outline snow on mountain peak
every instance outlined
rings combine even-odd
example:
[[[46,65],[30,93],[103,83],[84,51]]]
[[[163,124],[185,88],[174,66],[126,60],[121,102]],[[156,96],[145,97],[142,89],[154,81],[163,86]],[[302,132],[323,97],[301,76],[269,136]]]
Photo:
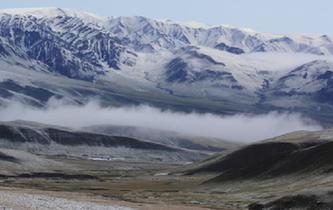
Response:
[[[41,18],[53,18],[59,16],[66,16],[80,18],[81,20],[108,28],[116,27],[117,32],[119,27],[127,27],[127,30],[122,30],[123,35],[133,32],[143,31],[150,27],[150,31],[154,30],[161,35],[170,35],[168,33],[180,35],[182,39],[189,39],[192,45],[200,44],[206,46],[213,47],[221,42],[230,46],[241,48],[246,51],[285,51],[285,37],[289,38],[289,42],[287,48],[293,48],[292,52],[297,52],[304,49],[314,54],[333,54],[333,50],[332,37],[326,36],[315,37],[313,36],[291,35],[276,34],[256,32],[255,30],[248,28],[239,28],[228,25],[211,25],[193,21],[185,22],[166,19],[152,19],[140,16],[136,16],[102,17],[88,12],[76,11],[53,7],[45,8],[22,8],[0,9],[0,14],[20,15],[25,16],[29,15]],[[154,40],[146,40],[149,41],[156,41],[159,37],[154,37]],[[314,46],[319,49],[311,49]],[[310,48],[304,45],[311,45]]]
[[[184,26],[191,28],[201,29],[199,28],[208,29],[213,27],[217,27],[216,26],[203,23],[194,21],[188,21],[184,22],[180,21],[176,21],[169,19],[158,19],[157,21],[166,23],[167,24],[176,24]]]
[[[48,7],[46,8],[20,8],[2,9],[0,10],[0,14],[19,15],[25,16],[29,15],[40,18],[45,18],[45,17],[49,18],[53,18],[59,16],[63,16],[74,17],[79,18],[88,22],[98,23],[102,22],[106,20],[106,18],[98,16],[94,14],[88,12],[76,11],[68,9],[64,9],[55,7]]]
[[[242,29],[226,25],[211,25],[194,22],[183,22],[168,20],[157,20],[139,16],[102,17],[86,12],[81,12],[58,8],[51,7],[49,8],[30,8],[4,9],[0,10],[0,15],[8,14],[14,16],[33,16],[41,19],[52,20],[57,17],[73,17],[78,19],[76,26],[80,27],[80,21],[87,23],[91,23],[100,27],[98,29],[110,34],[120,40],[122,44],[139,52],[155,52],[161,50],[174,51],[184,47],[190,46],[207,47],[238,54],[244,53],[263,52],[298,53],[302,53],[333,56],[333,42],[331,38],[327,36],[316,37],[297,35],[280,35],[264,33],[258,33],[251,29]],[[62,22],[58,22],[56,32],[61,26]]]
[[[32,8],[28,9],[0,9],[0,63],[9,66],[0,69],[3,78],[12,78],[11,73],[14,68],[28,70],[34,69],[36,74],[60,75],[74,79],[86,80],[108,87],[138,91],[140,96],[145,92],[153,91],[161,95],[168,94],[173,96],[212,99],[220,104],[220,100],[243,104],[274,103],[269,97],[284,97],[289,96],[302,97],[314,96],[325,102],[332,102],[333,82],[333,42],[331,37],[325,36],[279,35],[256,32],[250,29],[240,29],[226,25],[214,26],[194,22],[186,23],[168,20],[156,20],[140,16],[100,17],[89,13],[57,8]],[[45,100],[42,98],[32,99],[31,93],[25,100]],[[11,90],[4,93],[6,97],[12,95]],[[14,82],[8,81],[7,87],[12,87]],[[14,84],[20,84],[21,79],[16,79]],[[84,91],[83,95],[90,95],[90,91]],[[52,97],[52,92],[46,93]],[[22,97],[20,92],[16,97]],[[127,102],[127,97],[121,100]]]

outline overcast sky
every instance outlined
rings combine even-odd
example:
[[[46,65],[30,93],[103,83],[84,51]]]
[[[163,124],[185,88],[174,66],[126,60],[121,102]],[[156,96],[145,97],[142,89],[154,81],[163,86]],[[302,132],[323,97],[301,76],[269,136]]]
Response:
[[[88,11],[104,16],[127,16],[138,15],[153,18],[164,19],[166,18],[178,21],[194,21],[206,23],[214,25],[219,24],[223,24],[245,28],[251,28],[257,31],[263,32],[286,33],[297,33],[319,35],[326,34],[333,35],[333,1],[331,0],[0,0],[0,7],[4,8],[23,7],[57,7]]]

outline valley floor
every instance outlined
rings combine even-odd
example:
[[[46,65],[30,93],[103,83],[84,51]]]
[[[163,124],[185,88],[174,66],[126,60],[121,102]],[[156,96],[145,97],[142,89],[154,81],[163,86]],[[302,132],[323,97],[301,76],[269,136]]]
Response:
[[[63,163],[62,167],[52,168],[47,171],[39,172],[33,171],[27,174],[27,172],[10,175],[0,174],[0,208],[12,209],[112,209],[127,210],[131,209],[148,210],[203,210],[208,209],[231,210],[248,209],[249,205],[256,203],[265,203],[274,202],[283,197],[289,196],[289,200],[301,199],[305,208],[311,202],[318,203],[315,197],[301,197],[305,195],[317,195],[320,199],[328,197],[330,203],[333,186],[333,174],[293,175],[261,180],[252,179],[240,181],[221,183],[202,184],[216,175],[194,175],[190,176],[168,175],[169,172],[185,166],[165,163],[152,163],[117,161],[102,161],[75,159],[69,159],[58,157],[47,157],[55,161]]]
[[[71,159],[54,158],[55,161],[62,162],[65,166],[58,168],[58,170],[52,169],[48,172],[32,172],[30,176],[26,176],[26,174],[17,174],[17,176],[9,176],[3,175],[0,179],[0,208],[11,209],[102,209],[112,209],[127,210],[131,209],[154,210],[197,210],[210,209],[209,206],[202,205],[192,197],[187,191],[207,178],[199,176],[192,177],[172,176],[163,176],[163,171],[179,167],[179,165],[155,163],[150,163],[114,161],[75,160]]]

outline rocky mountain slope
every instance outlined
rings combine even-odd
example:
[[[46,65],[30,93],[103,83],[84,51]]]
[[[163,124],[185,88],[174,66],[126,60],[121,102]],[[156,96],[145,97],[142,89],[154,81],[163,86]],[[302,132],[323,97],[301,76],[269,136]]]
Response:
[[[174,147],[179,148],[195,151],[217,152],[221,152],[225,150],[229,150],[235,148],[237,148],[243,144],[239,143],[233,142],[221,139],[196,136],[187,135],[180,133],[174,132],[155,129],[151,129],[142,127],[126,126],[102,125],[86,127],[85,126],[84,130],[113,136],[118,136],[129,137],[142,140]]]
[[[314,132],[301,131],[288,134],[239,148],[224,154],[217,154],[203,161],[176,170],[175,174],[188,176],[209,175],[211,177],[197,186],[197,192],[210,192],[211,195],[220,196],[220,199],[234,202],[239,201],[239,206],[232,208],[237,209],[261,210],[266,209],[313,209],[324,210],[332,208],[332,195],[331,190],[333,177],[332,168],[332,161],[333,141],[332,129],[322,131]]]
[[[185,111],[193,110],[226,114],[243,112],[256,113],[278,110],[301,112],[324,123],[330,124],[332,120],[331,80],[333,69],[333,43],[331,37],[325,35],[317,37],[301,35],[276,35],[223,26],[198,26],[166,20],[154,20],[143,17],[100,17],[84,12],[79,12],[56,8],[42,8],[38,9],[9,9],[0,11],[0,103],[4,105],[13,100],[43,107],[50,98],[60,98],[81,104],[93,97],[99,98],[106,105],[122,105],[147,103],[155,106]]]
[[[333,139],[332,129],[326,129],[321,131],[298,131],[279,136],[249,145],[239,147],[224,153],[216,154],[207,159],[190,166],[189,168],[184,170],[186,174],[203,173],[208,173],[225,174],[221,176],[229,177],[225,179],[250,179],[254,177],[259,178],[270,178],[276,176],[304,172],[313,172],[318,170],[325,171],[325,167],[331,168],[331,157],[330,152]]]
[[[77,158],[103,160],[116,160],[139,161],[155,161],[168,162],[172,161],[181,162],[191,162],[206,157],[212,152],[207,149],[201,148],[194,150],[187,149],[185,144],[184,148],[180,145],[176,146],[171,144],[151,141],[139,140],[129,137],[108,135],[95,132],[90,132],[77,130],[77,131],[69,129],[36,123],[19,121],[13,122],[2,122],[0,125],[0,147],[8,149],[23,150],[34,154],[54,156],[62,156],[72,158]],[[221,147],[215,147],[216,150],[225,150]]]

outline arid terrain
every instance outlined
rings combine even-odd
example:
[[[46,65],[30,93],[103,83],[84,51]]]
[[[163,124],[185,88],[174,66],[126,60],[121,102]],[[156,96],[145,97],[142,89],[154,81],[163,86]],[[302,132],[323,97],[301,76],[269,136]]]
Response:
[[[55,208],[64,209],[64,202],[67,205],[76,205],[83,209],[112,209],[111,206],[124,206],[139,209],[199,209],[211,206],[210,204],[199,204],[196,194],[192,192],[193,186],[196,186],[208,178],[205,176],[185,177],[179,176],[165,176],[163,171],[174,169],[178,165],[127,162],[95,160],[72,160],[58,158],[51,160],[59,163],[63,163],[61,167],[55,170],[49,172],[25,174],[19,174],[15,176],[1,176],[0,201],[1,206],[9,208],[20,209],[30,208],[33,209],[38,206],[47,209],[53,209]],[[26,196],[34,196],[27,202]]]
[[[130,138],[78,131],[21,121],[19,122],[2,123],[0,158],[0,207],[12,209],[140,209],[147,210],[154,209],[220,209],[224,210],[243,209],[255,210],[270,209],[309,209],[322,210],[331,209],[333,205],[333,176],[332,163],[333,146],[331,129],[314,132],[295,132],[249,145],[223,143],[218,144],[220,151],[212,152],[201,146],[201,141],[188,138],[183,146],[184,139],[166,135],[173,141],[162,140],[160,145]],[[128,154],[116,159],[115,154],[120,154],[124,150]],[[95,149],[103,147],[109,150]],[[52,149],[53,153],[47,153]],[[90,143],[95,139],[94,144]]]
[[[24,121],[15,121],[0,123],[0,196],[0,203],[2,207],[17,209],[32,209],[36,208],[55,209],[67,209],[64,205],[74,206],[79,209],[115,209],[117,205],[139,209],[196,209],[216,207],[215,203],[205,202],[210,195],[195,192],[196,187],[213,176],[209,174],[205,175],[185,176],[175,174],[178,170],[191,163],[204,159],[217,152],[223,153],[238,147],[239,144],[212,139],[204,139],[181,135],[176,133],[136,128],[129,128],[115,127],[116,131],[108,133],[103,131],[112,131],[111,127],[102,127],[102,133],[95,131],[98,127],[94,127],[94,131],[88,132],[89,128],[78,130]],[[149,134],[154,134],[155,138],[148,138]],[[124,135],[123,129],[127,130]]]

